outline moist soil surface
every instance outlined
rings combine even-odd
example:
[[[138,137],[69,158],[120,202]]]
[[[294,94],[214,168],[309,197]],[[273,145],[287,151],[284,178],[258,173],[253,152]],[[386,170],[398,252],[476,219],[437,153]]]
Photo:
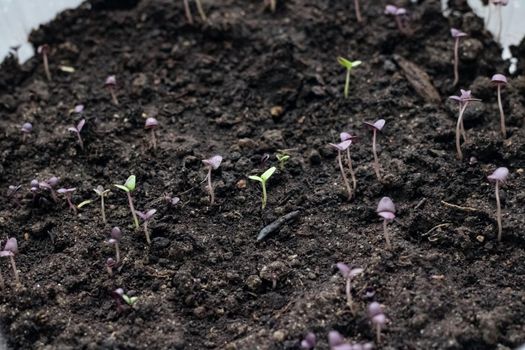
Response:
[[[365,310],[371,301],[380,302],[388,319],[378,349],[512,349],[525,342],[525,183],[524,76],[514,75],[502,96],[508,130],[507,140],[500,135],[496,90],[489,80],[495,72],[506,72],[508,64],[500,59],[500,49],[464,1],[454,1],[451,16],[443,18],[439,1],[397,2],[408,7],[411,36],[400,34],[392,17],[384,16],[384,1],[362,1],[364,23],[357,24],[351,1],[280,0],[274,14],[256,0],[203,1],[209,23],[202,22],[194,9],[194,25],[187,23],[182,1],[147,0],[135,1],[94,1],[60,14],[55,21],[31,33],[33,45],[48,44],[52,83],[46,80],[41,57],[35,57],[20,67],[9,57],[0,69],[0,184],[0,237],[17,237],[21,286],[15,286],[8,258],[0,265],[7,285],[0,295],[0,321],[10,349],[298,349],[300,340],[310,330],[318,335],[318,349],[328,349],[326,333],[337,329],[350,342],[376,341]],[[355,196],[348,202],[337,163],[336,151],[327,144],[339,141],[340,131],[350,131],[359,137],[350,148],[358,184]],[[111,185],[124,182],[131,173],[138,177],[133,196],[137,210],[157,209],[149,225],[153,244],[147,245],[143,231],[134,229],[125,193]],[[447,96],[458,94],[460,86],[484,101],[470,104],[465,117],[467,141],[463,143],[464,160],[457,160],[454,143],[458,104]],[[47,190],[30,191],[31,179],[43,181],[55,175],[61,179],[58,187],[75,188],[72,201],[95,200],[74,214],[61,195],[55,203]],[[510,168],[509,181],[501,188],[503,237],[498,244],[494,185],[486,177],[500,165]],[[291,159],[268,180],[268,206],[261,211],[261,186],[246,177],[278,165],[275,154],[285,149]],[[387,250],[376,205],[383,195],[394,199],[398,217],[388,225],[393,247]],[[354,314],[346,304],[344,281],[334,266],[339,261],[365,269],[353,282]],[[382,179],[378,182],[372,166],[372,134],[362,122],[385,118],[385,127],[377,136]],[[453,88],[453,41],[448,30],[455,26],[470,34],[461,42],[460,83]],[[201,161],[218,153],[225,158],[220,168],[212,173],[217,203],[211,206],[204,181],[207,171]],[[114,247],[107,243],[112,226],[122,228],[121,261],[110,276],[105,260],[115,256]],[[336,61],[337,55],[364,61],[352,71],[349,98],[343,98],[345,71]],[[300,214],[258,242],[256,238],[262,228],[294,210]],[[93,189],[100,185],[112,190],[106,199],[107,225],[102,222],[98,199]],[[109,75],[116,74],[119,105],[113,105],[103,81]],[[146,116],[158,118],[157,149],[150,148],[151,131],[143,129]],[[74,134],[66,129],[85,117],[82,151]],[[117,287],[139,300],[130,308],[112,294]],[[34,129],[26,138],[19,130],[23,122],[32,122]],[[77,103],[85,105],[84,113],[70,113]],[[7,192],[8,185],[22,185],[14,195]],[[168,195],[181,197],[175,206],[165,199]],[[74,67],[74,73],[62,71],[61,66]]]

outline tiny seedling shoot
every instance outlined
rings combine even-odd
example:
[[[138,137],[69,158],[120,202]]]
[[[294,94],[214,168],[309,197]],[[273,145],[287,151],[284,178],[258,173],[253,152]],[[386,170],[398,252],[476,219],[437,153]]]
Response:
[[[32,124],[28,122],[27,122],[22,125],[21,129],[20,129],[23,135],[23,141],[25,142],[26,139],[31,132],[32,132],[33,128]]]
[[[210,205],[213,205],[215,200],[214,189],[213,187],[211,178],[212,170],[217,170],[220,166],[222,162],[223,158],[219,155],[216,155],[212,157],[211,158],[202,160],[202,162],[206,167],[208,171],[206,178],[207,180],[208,186],[207,184],[209,194],[210,196]]]
[[[407,9],[403,8],[392,5],[386,5],[385,10],[386,15],[394,16],[399,32],[407,36],[411,35],[412,31],[409,26],[407,22]]]
[[[456,127],[456,147],[458,159],[462,160],[463,156],[461,148],[461,135],[463,138],[466,142],[466,134],[463,123],[463,118],[464,114],[469,102],[474,101],[481,101],[480,99],[472,98],[470,89],[469,91],[461,89],[461,96],[452,96],[448,97],[459,102],[459,113],[457,122]]]
[[[355,171],[354,173],[350,152],[350,148],[349,146],[346,150],[347,158],[348,165],[352,180],[353,185],[353,189],[356,190],[356,184],[357,184],[356,180]],[[347,141],[348,140],[352,140],[356,138],[356,136],[354,136],[346,132],[342,132],[341,134],[340,132],[340,138],[341,142]]]
[[[355,312],[354,307],[351,291],[351,282],[354,277],[360,274],[364,271],[362,268],[356,268],[350,269],[350,267],[343,263],[337,263],[336,265],[339,271],[345,280],[346,282],[346,288],[345,288],[347,300],[347,304],[352,312],[353,313]]]
[[[111,75],[106,78],[104,86],[109,90],[111,96],[112,102],[114,105],[118,105],[119,103],[116,94],[116,87],[117,83],[115,75]]]
[[[77,214],[77,210],[76,206],[72,203],[72,198],[71,200],[72,194],[76,189],[77,188],[61,188],[57,190],[57,193],[62,194],[63,194],[66,200],[68,205],[70,208],[74,213],[75,214]]]
[[[116,261],[112,258],[108,258],[106,261],[106,269],[108,273],[110,276],[113,275],[113,270],[117,265]]]
[[[262,209],[265,209],[267,201],[267,197],[266,184],[269,179],[277,169],[274,167],[272,167],[267,170],[260,176],[256,176],[256,175],[249,176],[249,179],[260,182],[262,187]]]
[[[37,187],[44,188],[50,191],[52,198],[56,204],[57,201],[58,203],[58,199],[56,193],[54,189],[57,186],[59,182],[59,178],[52,176],[52,177],[45,181],[39,182]],[[33,181],[32,184],[33,186]]]
[[[349,148],[352,143],[352,140],[347,140],[337,144],[331,144],[333,143],[329,144],[338,151],[338,154],[337,159],[341,174],[348,196],[348,200],[351,200],[352,196],[352,189],[350,185],[345,171],[343,166],[342,157],[342,153]]]
[[[156,210],[155,209],[151,209],[144,213],[139,211],[136,211],[137,215],[142,219],[145,236],[148,244],[151,245],[150,232],[149,234],[148,225],[149,221],[151,220],[156,212]]]
[[[504,75],[500,74],[495,74],[492,78],[491,80],[493,84],[497,86],[497,92],[498,104],[500,115],[500,123],[501,131],[503,138],[506,138],[506,132],[505,117],[502,104],[501,95],[501,89],[507,85],[507,79]]]
[[[388,197],[383,197],[380,201],[377,208],[376,212],[377,212],[379,216],[383,218],[383,231],[386,243],[386,246],[389,251],[392,247],[388,230],[387,225],[388,222],[394,220],[396,211],[395,206],[392,200]]]
[[[492,174],[488,176],[489,181],[495,182],[495,193],[497,209],[496,215],[498,226],[498,241],[501,241],[502,235],[502,226],[501,209],[501,205],[499,193],[499,188],[500,184],[504,184],[506,181],[509,174],[508,168],[504,167],[500,167],[495,170]]]
[[[52,81],[51,74],[49,68],[48,60],[49,50],[50,52],[49,47],[47,44],[42,44],[44,45],[40,45],[37,49],[37,52],[41,55],[42,55],[44,66],[45,73],[48,81],[50,82]]]
[[[377,136],[377,132],[382,130],[385,124],[385,120],[384,119],[380,119],[373,123],[367,122],[363,123],[371,129],[373,133],[372,145],[372,149],[374,158],[374,163],[373,165],[376,176],[379,181],[381,180],[380,167],[380,166],[377,154],[377,144],[376,140]]]
[[[185,12],[186,17],[189,23],[189,24],[193,24],[193,18],[190,7],[189,2],[189,0],[183,0],[184,4]],[[202,21],[207,21],[207,18],[202,6],[202,4],[200,0],[195,0],[195,1],[200,18],[201,16]]]
[[[502,6],[507,6],[509,0],[493,0],[492,3],[496,6],[498,14],[499,20],[499,24],[497,37],[497,41],[499,42],[501,38],[501,36],[503,25]]]
[[[284,169],[284,167],[286,163],[290,158],[291,157],[287,154],[283,152],[284,153],[278,153],[276,154],[276,158],[279,164],[279,168],[282,172]]]
[[[101,213],[104,225],[107,221],[106,222],[105,204],[104,197],[106,197],[110,191],[109,189],[106,190],[102,187],[104,186],[99,185],[94,191],[100,198],[101,202]]]
[[[150,142],[151,148],[155,149],[157,148],[156,141],[155,129],[159,126],[158,120],[152,117],[148,117],[145,122],[145,129],[150,130],[150,133],[151,137]]]
[[[354,0],[354,4],[356,16],[357,21],[360,23],[363,21],[361,14],[360,8],[360,4],[359,1],[361,0]]]
[[[346,59],[342,57],[338,57],[337,59],[340,65],[341,65],[346,68],[346,74],[344,90],[344,98],[348,98],[349,94],[350,74],[351,70],[355,67],[359,66],[359,65],[363,62],[358,60],[354,61],[351,61]]]
[[[135,211],[131,194],[135,189],[136,185],[136,176],[134,175],[130,175],[124,184],[125,185],[115,184],[114,185],[114,186],[126,192],[128,199],[130,210],[132,214],[135,229],[139,229],[139,222]]]
[[[115,251],[116,263],[117,265],[120,261],[120,251],[119,247],[120,241],[122,237],[122,233],[119,227],[113,227],[111,231],[111,237],[108,241],[109,244],[111,244],[115,246]]]
[[[84,120],[86,119],[82,119],[76,126],[68,128],[68,131],[75,133],[77,137],[79,145],[82,150],[84,149],[84,146],[82,138],[80,133],[84,126],[86,121]]]
[[[120,296],[128,306],[133,307],[136,302],[138,301],[138,297],[134,296],[129,296],[125,294],[123,289],[121,288],[119,288],[115,290],[114,293]]]
[[[460,39],[463,37],[467,36],[467,34],[455,28],[451,28],[450,32],[455,41],[454,48],[454,77],[453,86],[457,85],[459,81],[459,49]]]
[[[3,250],[1,251],[0,252],[0,257],[9,257],[10,261],[13,271],[15,282],[18,286],[20,284],[18,271],[16,265],[14,257],[18,252],[18,247],[16,238],[9,238],[6,243]],[[2,289],[4,286],[4,282],[2,277],[0,277],[2,279],[0,283],[2,285]]]
[[[377,344],[381,344],[381,333],[382,329],[386,323],[387,319],[382,309],[381,305],[377,302],[372,302],[368,307],[368,315],[370,320],[376,331],[376,340]]]
[[[310,350],[314,349],[317,343],[317,339],[315,334],[312,332],[310,332],[306,334],[300,345],[302,350]]]

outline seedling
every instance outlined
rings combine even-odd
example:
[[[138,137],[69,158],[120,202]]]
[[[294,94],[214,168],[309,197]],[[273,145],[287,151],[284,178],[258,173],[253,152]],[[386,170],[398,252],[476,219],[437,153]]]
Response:
[[[498,226],[498,241],[501,241],[502,233],[502,225],[501,210],[501,206],[499,192],[499,188],[500,184],[504,184],[506,181],[509,174],[508,168],[504,167],[498,167],[492,174],[488,176],[489,181],[495,182],[495,194],[496,198],[497,210],[496,214]]]
[[[150,117],[146,119],[145,124],[145,129],[150,130],[151,140],[150,139],[151,147],[154,149],[156,149],[156,141],[155,130],[158,126],[159,124],[157,120],[157,119]]]
[[[119,244],[122,237],[122,233],[119,227],[114,227],[111,231],[111,237],[108,241],[108,243],[114,245],[115,247],[116,264],[120,263],[120,253]]]
[[[135,189],[136,185],[136,175],[132,175],[128,177],[128,178],[124,184],[125,185],[115,184],[114,185],[114,186],[126,192],[131,213],[132,213],[133,221],[135,226],[135,230],[139,228],[139,222],[135,211],[131,194]]]
[[[360,23],[363,21],[362,18],[360,10],[360,5],[359,0],[354,0],[354,4],[356,16],[357,21]]]
[[[23,142],[25,142],[28,135],[32,132],[33,128],[32,124],[28,122],[27,122],[23,124],[20,130],[21,130],[23,137]]]
[[[356,177],[353,169],[351,157],[350,152],[350,147],[346,148],[347,158],[348,165],[352,180],[353,185],[353,189],[356,190]],[[356,138],[358,138],[346,132],[342,132],[341,134],[340,132],[340,138],[341,142],[347,141],[348,140],[352,140]]]
[[[331,350],[372,350],[374,346],[370,343],[360,344],[351,344],[345,341],[344,337],[337,331],[330,331],[328,335],[328,342]]]
[[[503,138],[506,138],[506,132],[505,117],[502,104],[501,95],[501,89],[507,85],[507,79],[504,75],[500,74],[495,74],[492,78],[491,80],[493,84],[497,86],[497,90],[498,104],[500,115],[500,123],[501,131]]]
[[[184,2],[185,14],[187,19],[190,24],[193,24],[193,18],[190,7],[189,2],[189,0],[183,0]],[[195,1],[199,15],[204,22],[208,20],[204,11],[200,0],[195,0]]]
[[[377,344],[381,344],[381,331],[385,324],[387,320],[381,306],[378,302],[372,302],[368,307],[368,315],[370,319],[371,323],[372,323],[376,330],[376,340]]]
[[[278,0],[264,0],[265,6],[269,6],[272,13],[276,11],[277,1]]]
[[[493,3],[496,7],[498,12],[499,22],[499,27],[497,37],[497,41],[499,42],[501,38],[502,29],[503,25],[502,8],[502,6],[507,6],[508,2],[508,0],[493,0]]]
[[[111,191],[108,189],[106,190],[102,187],[104,186],[99,185],[95,190],[94,188],[95,193],[100,197],[101,203],[101,212],[104,225],[107,221],[106,222],[105,204],[104,199],[108,194]]]
[[[208,159],[202,160],[203,164],[207,167],[208,171],[206,178],[208,182],[208,190],[210,197],[210,205],[213,205],[215,196],[214,195],[214,189],[212,183],[211,176],[212,170],[217,170],[220,166],[223,159],[221,155],[216,155]]]
[[[388,15],[394,16],[399,32],[403,34],[408,36],[412,34],[412,31],[408,25],[408,24],[405,17],[407,16],[407,10],[404,8],[397,7],[393,5],[387,5],[385,8],[385,14]]]
[[[40,45],[37,49],[37,52],[42,55],[44,66],[46,76],[48,81],[51,82],[52,80],[48,62],[49,46],[46,44],[42,44],[44,45]]]
[[[79,114],[83,113],[84,109],[84,105],[80,104],[78,105],[76,105],[72,111],[77,114]]]
[[[115,75],[111,75],[106,78],[104,86],[109,90],[111,96],[112,102],[114,105],[118,105],[119,103],[116,94],[116,87],[117,83]]]
[[[286,163],[290,158],[291,157],[287,154],[283,153],[277,153],[276,155],[276,159],[277,159],[279,163],[279,167],[282,172]]]
[[[316,336],[313,332],[308,332],[310,333],[307,333],[303,340],[301,342],[301,349],[308,350],[309,350],[313,349],[316,345],[317,341]]]
[[[376,139],[377,132],[382,130],[385,124],[385,120],[384,119],[380,119],[373,123],[369,122],[365,122],[364,124],[370,128],[371,128],[373,133],[372,146],[373,154],[374,158],[374,162],[373,166],[376,176],[379,181],[381,180],[380,167],[378,158],[377,154]]]
[[[125,294],[123,289],[122,288],[118,288],[118,289],[114,291],[114,293],[120,296],[125,302],[128,306],[133,307],[136,302],[138,301],[138,297],[134,296],[129,296]]]
[[[69,126],[68,131],[75,133],[77,137],[79,145],[82,150],[84,149],[84,146],[82,138],[80,134],[81,131],[85,124],[85,119],[83,119],[74,127],[70,127]]]
[[[352,140],[347,140],[337,144],[331,144],[333,143],[329,144],[338,151],[338,154],[337,159],[341,174],[344,184],[348,194],[348,200],[351,200],[352,196],[352,188],[351,188],[346,174],[343,166],[342,159],[342,152],[343,152],[348,149],[351,144],[352,144]]]
[[[453,86],[457,85],[459,81],[459,49],[460,39],[463,37],[467,36],[467,34],[455,28],[451,28],[450,32],[455,41],[454,48],[454,77]]]
[[[351,282],[354,277],[362,273],[365,270],[361,268],[356,268],[350,269],[350,267],[343,263],[337,263],[336,265],[346,282],[346,290],[347,304],[353,314],[355,312],[354,307],[351,291]]]
[[[9,238],[6,243],[3,250],[0,253],[0,257],[8,257],[10,258],[10,262],[13,270],[13,274],[15,279],[16,284],[18,285],[20,284],[18,271],[16,265],[14,257],[18,252],[18,247],[16,238]],[[2,289],[4,286],[3,277],[1,283],[2,285]]]
[[[262,209],[265,209],[267,201],[267,197],[266,184],[269,179],[273,174],[276,170],[276,168],[272,167],[267,170],[260,176],[253,175],[248,177],[249,179],[260,182],[262,187]]]
[[[108,258],[106,261],[106,268],[110,276],[113,275],[113,270],[117,265],[116,261],[112,258]]]
[[[58,200],[56,193],[54,189],[58,184],[60,179],[54,176],[45,181],[41,182],[38,183],[38,187],[43,188],[44,188],[50,191],[52,198],[56,203]],[[33,180],[31,184],[33,187]]]
[[[388,197],[383,197],[380,201],[377,208],[376,212],[377,212],[379,216],[383,218],[383,230],[386,243],[386,247],[390,250],[392,247],[390,240],[389,233],[387,227],[387,223],[395,219],[395,214],[396,210],[393,201]]]
[[[346,68],[346,74],[344,92],[344,98],[348,98],[349,93],[350,75],[351,70],[355,67],[359,66],[359,65],[363,62],[358,60],[354,61],[350,61],[342,57],[338,57],[337,59],[340,65],[341,65]]]
[[[15,206],[20,206],[20,200],[18,196],[18,191],[20,190],[21,186],[22,185],[9,185],[8,188],[7,193],[7,197],[12,199],[14,202]]]
[[[463,118],[464,114],[469,102],[474,101],[481,101],[480,99],[472,98],[470,89],[469,91],[461,89],[461,96],[452,96],[448,97],[459,102],[459,113],[456,128],[456,147],[458,159],[462,160],[463,156],[461,148],[461,135],[463,138],[466,142],[466,134],[463,123]]]
[[[180,198],[166,193],[160,199],[172,206],[176,206],[180,201]]]
[[[72,198],[71,200],[72,194],[76,189],[77,188],[61,188],[57,190],[57,193],[62,194],[64,195],[67,202],[70,208],[74,213],[75,214],[77,214],[77,210],[76,206],[72,203]]]
[[[143,220],[144,234],[145,232],[146,239],[148,244],[151,245],[150,234],[149,235],[148,224],[150,220],[151,220],[156,212],[156,210],[155,209],[151,209],[144,213],[139,211],[136,211],[137,215]]]

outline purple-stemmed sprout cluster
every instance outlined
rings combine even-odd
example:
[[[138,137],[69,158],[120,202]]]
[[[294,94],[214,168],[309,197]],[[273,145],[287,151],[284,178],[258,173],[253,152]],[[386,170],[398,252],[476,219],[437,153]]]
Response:
[[[346,264],[341,262],[336,264],[339,271],[345,280],[345,289],[347,300],[347,304],[352,312],[355,313],[354,305],[352,295],[351,289],[352,287],[351,283],[353,278],[362,273],[365,270],[361,268],[351,268]]]
[[[459,113],[456,125],[456,148],[458,159],[463,160],[463,154],[461,148],[461,137],[463,137],[464,141],[467,141],[467,138],[464,126],[463,119],[466,109],[470,102],[480,101],[482,100],[472,97],[471,90],[465,90],[461,89],[461,94],[458,96],[451,96],[448,98],[455,100],[459,103]]]
[[[214,190],[211,177],[212,171],[212,170],[216,170],[219,169],[223,159],[223,157],[219,155],[215,155],[208,159],[206,159],[202,160],[202,162],[208,170],[206,178],[208,185],[207,185],[210,198],[210,205],[213,205],[215,201],[215,197]]]
[[[405,8],[399,7],[390,4],[385,6],[385,14],[394,17],[399,31],[401,34],[408,36],[412,35],[413,33],[408,20],[408,12]]]
[[[154,216],[157,211],[156,209],[151,209],[145,212],[136,211],[136,214],[140,217],[143,222],[143,226],[146,239],[148,245],[152,245],[151,244],[150,234],[148,228],[148,223],[152,220]]]
[[[488,180],[495,183],[495,193],[497,208],[496,216],[497,220],[498,228],[498,241],[501,241],[502,235],[502,226],[501,209],[501,205],[499,191],[499,187],[506,182],[509,174],[508,168],[504,167],[498,167],[492,174],[488,176]]]
[[[85,118],[79,121],[79,123],[75,126],[67,128],[69,129],[67,130],[75,134],[76,134],[79,145],[82,150],[84,149],[84,144],[81,136],[81,132],[86,122]]]

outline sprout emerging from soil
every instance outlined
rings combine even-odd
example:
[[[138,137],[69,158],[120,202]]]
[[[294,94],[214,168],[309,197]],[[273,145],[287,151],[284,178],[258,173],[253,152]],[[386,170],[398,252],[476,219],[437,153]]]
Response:
[[[37,183],[39,188],[44,188],[50,191],[53,200],[56,202],[58,201],[57,195],[54,189],[58,184],[59,182],[59,178],[54,176],[52,176],[52,177],[45,181]],[[33,186],[34,185],[34,179],[31,183],[32,189],[36,187]],[[35,191],[38,189],[37,187]]]
[[[62,194],[63,194],[70,208],[74,213],[75,214],[77,214],[77,210],[76,206],[72,203],[72,198],[71,200],[72,194],[76,189],[77,188],[61,188],[57,190],[57,193]]]
[[[368,307],[368,315],[372,324],[375,328],[376,332],[376,341],[379,345],[381,341],[381,331],[386,323],[387,319],[384,313],[380,304],[376,302],[372,302]]]
[[[354,192],[356,189],[356,178],[355,173],[353,169],[351,157],[350,152],[350,148],[349,146],[346,150],[347,158],[348,165],[352,180]],[[340,138],[341,142],[347,141],[348,140],[352,140],[356,138],[358,138],[346,132],[342,132],[341,134],[340,132]]]
[[[15,279],[15,283],[18,285],[20,284],[18,271],[16,265],[14,257],[18,252],[18,247],[16,238],[9,238],[6,243],[3,249],[0,253],[0,257],[8,257],[10,258],[10,262],[13,270],[13,274]],[[2,277],[0,277],[1,281],[2,289],[4,286],[4,282]]]
[[[498,167],[492,174],[488,176],[489,181],[495,182],[495,194],[496,198],[497,210],[496,214],[498,226],[498,241],[501,241],[502,233],[501,205],[500,201],[499,190],[499,185],[505,183],[509,174],[508,168],[504,167]]]
[[[112,258],[108,258],[106,261],[106,268],[110,276],[113,275],[113,270],[117,265],[116,261]]]
[[[278,153],[276,154],[276,158],[279,163],[279,167],[282,172],[286,163],[290,158],[291,157],[287,154],[283,152],[284,153]]]
[[[461,135],[466,142],[466,134],[463,123],[463,118],[464,114],[469,102],[474,101],[481,101],[480,99],[472,98],[470,90],[465,90],[461,89],[461,96],[452,96],[448,97],[459,102],[459,113],[456,128],[456,147],[458,159],[462,160],[463,156],[461,148]]]
[[[395,218],[395,214],[396,210],[393,201],[388,197],[383,197],[380,201],[377,208],[376,212],[377,212],[379,216],[383,218],[383,227],[384,235],[386,243],[386,247],[390,250],[392,248],[390,240],[389,233],[387,227],[387,223]]]
[[[23,141],[24,143],[28,135],[32,132],[33,128],[32,124],[28,122],[27,122],[23,124],[20,130],[21,130],[22,134]]]
[[[302,349],[309,350],[313,349],[316,345],[317,341],[316,336],[313,332],[308,332],[300,344],[301,348]]]
[[[249,176],[249,179],[260,182],[262,187],[262,209],[265,209],[267,201],[267,196],[266,183],[276,170],[276,167],[272,167],[267,170],[260,176],[256,176],[256,175]]]
[[[450,32],[455,41],[454,48],[454,77],[453,86],[457,85],[459,81],[459,49],[460,39],[463,37],[467,36],[467,34],[455,28],[451,28]]]
[[[136,183],[136,176],[134,175],[130,175],[124,184],[125,185],[115,184],[114,185],[114,186],[126,192],[131,213],[132,213],[133,221],[135,226],[135,230],[139,228],[139,223],[133,203],[132,197],[131,196],[131,192],[135,191]]]
[[[500,121],[501,131],[503,138],[506,138],[506,132],[505,117],[502,104],[501,97],[501,88],[505,87],[507,84],[507,79],[504,75],[500,74],[495,74],[492,78],[491,80],[493,84],[497,86],[497,90],[498,104],[500,115]]]
[[[138,297],[134,296],[129,296],[125,294],[123,289],[121,288],[119,288],[115,290],[114,293],[115,294],[121,297],[128,306],[133,307],[136,302],[138,299]]]
[[[380,119],[373,123],[369,122],[367,122],[363,123],[371,129],[373,133],[372,145],[372,149],[374,158],[374,163],[373,165],[376,176],[379,181],[381,180],[380,167],[378,158],[377,153],[377,148],[376,146],[377,144],[376,140],[377,136],[377,132],[382,130],[385,124],[385,120],[384,119]]]
[[[119,103],[116,94],[116,87],[117,83],[115,75],[111,75],[106,78],[104,86],[109,90],[112,99],[112,103],[115,105],[118,105]]]
[[[101,213],[104,225],[107,221],[106,222],[105,204],[104,197],[106,197],[110,191],[109,189],[105,190],[103,187],[103,186],[100,185],[93,191],[100,197],[101,201]]]
[[[153,217],[156,212],[156,209],[151,209],[144,213],[139,211],[136,211],[137,215],[142,219],[144,231],[148,245],[151,245],[150,234],[149,235],[148,224],[149,222]]]
[[[84,120],[86,119],[82,119],[75,127],[70,127],[69,126],[68,131],[75,133],[77,137],[79,145],[82,150],[84,149],[84,146],[82,138],[80,133],[84,126],[86,121]]]
[[[152,117],[150,117],[146,119],[145,124],[145,129],[150,130],[151,140],[150,142],[153,149],[156,149],[156,139],[155,130],[158,126],[159,125],[158,120]]]
[[[354,4],[356,16],[358,22],[361,23],[363,21],[362,18],[360,9],[360,5],[359,0],[354,0]]]
[[[183,0],[184,4],[185,12],[186,17],[189,23],[189,24],[193,24],[193,18],[190,7],[189,2],[189,0]],[[199,15],[204,22],[208,20],[204,11],[200,0],[195,0],[197,8]]]
[[[350,185],[345,171],[343,166],[342,159],[342,153],[349,148],[352,143],[352,140],[347,140],[336,144],[331,144],[333,143],[329,144],[338,151],[338,154],[337,159],[341,174],[348,196],[348,200],[351,200],[352,196],[352,189]]]
[[[111,237],[108,241],[108,243],[114,245],[115,247],[115,251],[116,261],[117,265],[120,261],[120,253],[119,244],[122,237],[122,233],[119,227],[113,227],[111,231]]]
[[[493,0],[492,2],[497,8],[499,20],[499,25],[497,37],[497,41],[499,42],[501,38],[502,29],[503,25],[502,10],[502,6],[507,6],[508,4],[508,0]]]
[[[347,300],[347,304],[353,313],[355,312],[354,307],[351,291],[351,282],[354,277],[362,273],[365,270],[361,268],[354,268],[352,269],[347,265],[341,262],[336,264],[339,271],[345,280],[346,282],[346,288],[345,288]]]
[[[48,81],[51,82],[52,80],[48,62],[49,46],[46,44],[42,44],[44,45],[40,45],[37,49],[38,54],[42,55],[44,66],[46,76]]]
[[[394,16],[399,32],[407,36],[412,34],[412,31],[409,26],[406,20],[407,12],[408,11],[404,8],[399,7],[392,5],[386,5],[384,13],[388,15]]]
[[[346,68],[346,74],[344,92],[344,98],[348,98],[349,93],[350,75],[351,70],[355,67],[359,66],[359,65],[363,62],[358,60],[354,61],[351,61],[346,59],[342,57],[338,57],[337,59],[339,64]]]
[[[221,155],[216,155],[212,157],[211,158],[202,160],[202,163],[207,167],[208,171],[206,178],[208,183],[208,190],[210,197],[210,205],[213,205],[215,196],[214,195],[214,189],[212,183],[211,176],[212,170],[217,170],[220,166],[223,159]]]
[[[328,342],[331,350],[372,350],[374,347],[372,343],[357,343],[351,344],[345,341],[343,336],[339,332],[335,331],[330,331],[328,335]]]

